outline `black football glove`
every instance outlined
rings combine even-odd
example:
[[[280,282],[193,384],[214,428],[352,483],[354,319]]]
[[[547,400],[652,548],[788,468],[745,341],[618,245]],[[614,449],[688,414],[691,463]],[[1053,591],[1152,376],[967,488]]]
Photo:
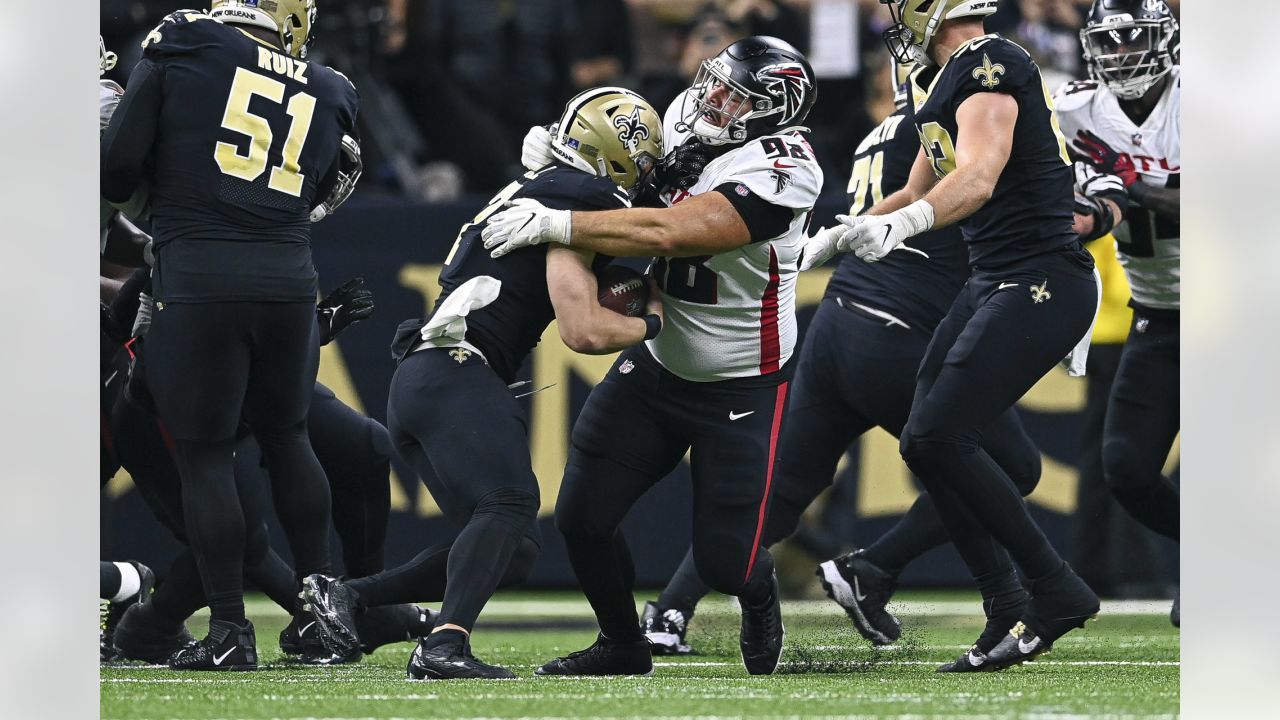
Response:
[[[325,297],[317,306],[317,315],[320,332],[320,345],[327,345],[349,326],[366,319],[374,312],[373,292],[363,288],[363,278],[356,278],[349,281]]]
[[[1119,177],[1126,189],[1141,180],[1131,157],[1112,148],[1107,142],[1097,135],[1087,130],[1080,130],[1073,142],[1073,149],[1076,155],[1102,173]]]
[[[712,157],[712,151],[710,147],[696,138],[692,138],[666,154],[656,171],[657,179],[660,185],[677,190],[686,190],[696,184],[703,170]]]

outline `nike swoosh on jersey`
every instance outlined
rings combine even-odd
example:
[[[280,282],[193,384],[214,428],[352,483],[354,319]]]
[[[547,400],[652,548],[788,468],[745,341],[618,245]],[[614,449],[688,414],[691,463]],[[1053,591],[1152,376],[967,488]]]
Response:
[[[1016,287],[1020,284],[1016,283],[1003,283],[998,286],[998,289],[1005,289],[1011,287]]]
[[[773,167],[780,169],[789,169],[799,167],[795,165],[788,165],[784,164],[779,160],[775,160]]]
[[[729,414],[729,418],[732,422],[755,413],[755,411],[749,411],[741,413],[736,413],[731,410]]]

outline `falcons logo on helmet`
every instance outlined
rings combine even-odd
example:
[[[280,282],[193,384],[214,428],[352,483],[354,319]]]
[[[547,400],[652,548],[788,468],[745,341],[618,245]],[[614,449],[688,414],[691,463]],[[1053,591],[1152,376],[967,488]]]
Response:
[[[769,93],[782,101],[783,113],[778,124],[784,126],[796,117],[811,86],[811,82],[800,63],[781,63],[764,67],[756,73],[756,79],[764,85]]]

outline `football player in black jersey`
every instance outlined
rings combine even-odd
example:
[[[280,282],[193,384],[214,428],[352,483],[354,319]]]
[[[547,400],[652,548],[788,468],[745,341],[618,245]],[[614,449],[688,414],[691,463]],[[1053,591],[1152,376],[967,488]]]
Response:
[[[912,245],[924,254],[901,252],[886,257],[879,266],[871,266],[852,257],[843,257],[806,332],[778,453],[778,485],[761,541],[766,547],[793,534],[804,511],[832,481],[839,459],[853,440],[877,425],[898,437],[908,417],[914,392],[916,371],[932,334],[968,276],[967,258],[958,227],[921,234]],[[908,562],[949,539],[926,492],[892,530],[868,548],[822,563],[818,574],[831,598],[842,605],[861,635],[878,646],[896,641],[902,632],[898,620],[885,610],[899,574]],[[898,109],[861,141],[854,155],[847,197],[851,215],[860,215],[886,194],[904,186],[920,146],[907,103],[906,65],[893,62]],[[691,651],[683,639],[695,605],[710,589],[700,580],[689,552],[657,602],[647,604],[641,624],[656,652],[675,654]],[[1009,409],[987,429],[982,444],[1024,495],[1033,490],[1040,477],[1040,455],[1014,411]]]
[[[360,641],[351,616],[358,608],[401,602],[443,600],[435,630],[414,650],[407,669],[411,679],[512,678],[514,673],[473,657],[468,637],[483,606],[498,587],[520,582],[532,571],[541,544],[536,522],[541,499],[529,456],[527,423],[509,385],[553,318],[566,345],[578,353],[607,354],[654,336],[661,327],[662,307],[655,291],[643,318],[623,316],[599,306],[595,272],[610,262],[608,257],[574,249],[529,247],[500,262],[490,257],[480,238],[490,216],[513,199],[532,198],[548,206],[570,210],[627,208],[662,154],[661,118],[643,98],[625,89],[607,87],[584,91],[567,104],[554,147],[557,162],[527,173],[504,188],[460,231],[439,278],[443,290],[430,319],[403,322],[392,350],[398,366],[391,385],[387,416],[395,450],[419,475],[447,518],[461,529],[453,543],[426,549],[407,564],[367,578],[342,582],[318,575],[306,578],[304,592],[327,646],[344,655]]]
[[[213,0],[210,12],[180,11],[167,16],[145,39],[141,59],[106,132],[102,147],[102,195],[114,204],[129,198],[145,181],[148,185],[156,261],[152,280],[156,307],[148,337],[148,382],[173,436],[183,485],[184,513],[211,611],[209,636],[170,660],[173,669],[250,669],[258,664],[253,626],[244,616],[242,570],[245,524],[234,481],[235,432],[242,416],[248,417],[271,474],[273,497],[300,576],[329,570],[329,489],[307,437],[306,418],[319,363],[315,316],[316,274],[310,255],[310,214],[337,180],[343,136],[354,136],[359,94],[343,75],[307,59],[315,16],[315,0]]]
[[[849,251],[874,263],[926,230],[958,224],[969,249],[970,275],[933,337],[921,363],[911,413],[901,437],[902,456],[927,489],[950,536],[981,589],[989,623],[975,647],[942,671],[992,670],[1020,663],[1045,651],[1059,637],[1097,614],[1098,597],[1059,556],[1032,517],[1008,474],[981,445],[985,430],[1087,336],[1100,295],[1091,257],[1073,231],[1073,172],[1049,93],[1034,62],[1022,48],[996,34],[985,34],[982,18],[996,11],[994,0],[885,0],[895,23],[885,32],[886,43],[898,61],[917,61],[924,66],[912,75],[913,120],[923,144],[904,188],[873,206],[866,216],[840,218],[846,229],[836,237],[820,234],[807,250],[806,265],[812,266],[835,250]],[[1030,596],[1022,587],[1012,561],[1017,561],[1030,584]]]

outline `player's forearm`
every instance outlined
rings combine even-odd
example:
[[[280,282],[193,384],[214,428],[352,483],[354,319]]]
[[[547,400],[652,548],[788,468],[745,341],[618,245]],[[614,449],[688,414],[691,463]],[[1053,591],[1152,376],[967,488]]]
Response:
[[[121,215],[117,213],[108,229],[108,239],[102,255],[103,259],[114,264],[129,267],[140,267],[146,264],[146,247],[151,240],[150,236],[135,226]]]
[[[908,188],[905,187],[887,196],[880,202],[876,204],[865,213],[867,215],[885,215],[907,206],[919,198]]]
[[[679,257],[714,254],[730,248],[716,242],[714,210],[711,216],[702,215],[696,219],[677,208],[632,208],[623,210],[572,212],[570,245],[575,248],[586,249],[615,257]]]
[[[957,223],[978,211],[992,196],[998,176],[994,177],[976,168],[968,169],[962,167],[951,173],[937,184],[924,198],[933,207],[934,215],[933,228],[941,228]]]
[[[578,317],[565,319],[558,322],[559,330],[563,341],[574,352],[591,355],[609,354],[644,341],[648,326],[643,319],[622,315],[596,305],[586,307]]]
[[[1143,207],[1165,217],[1176,219],[1180,216],[1180,188],[1162,188],[1139,181],[1128,188],[1129,196]]]

